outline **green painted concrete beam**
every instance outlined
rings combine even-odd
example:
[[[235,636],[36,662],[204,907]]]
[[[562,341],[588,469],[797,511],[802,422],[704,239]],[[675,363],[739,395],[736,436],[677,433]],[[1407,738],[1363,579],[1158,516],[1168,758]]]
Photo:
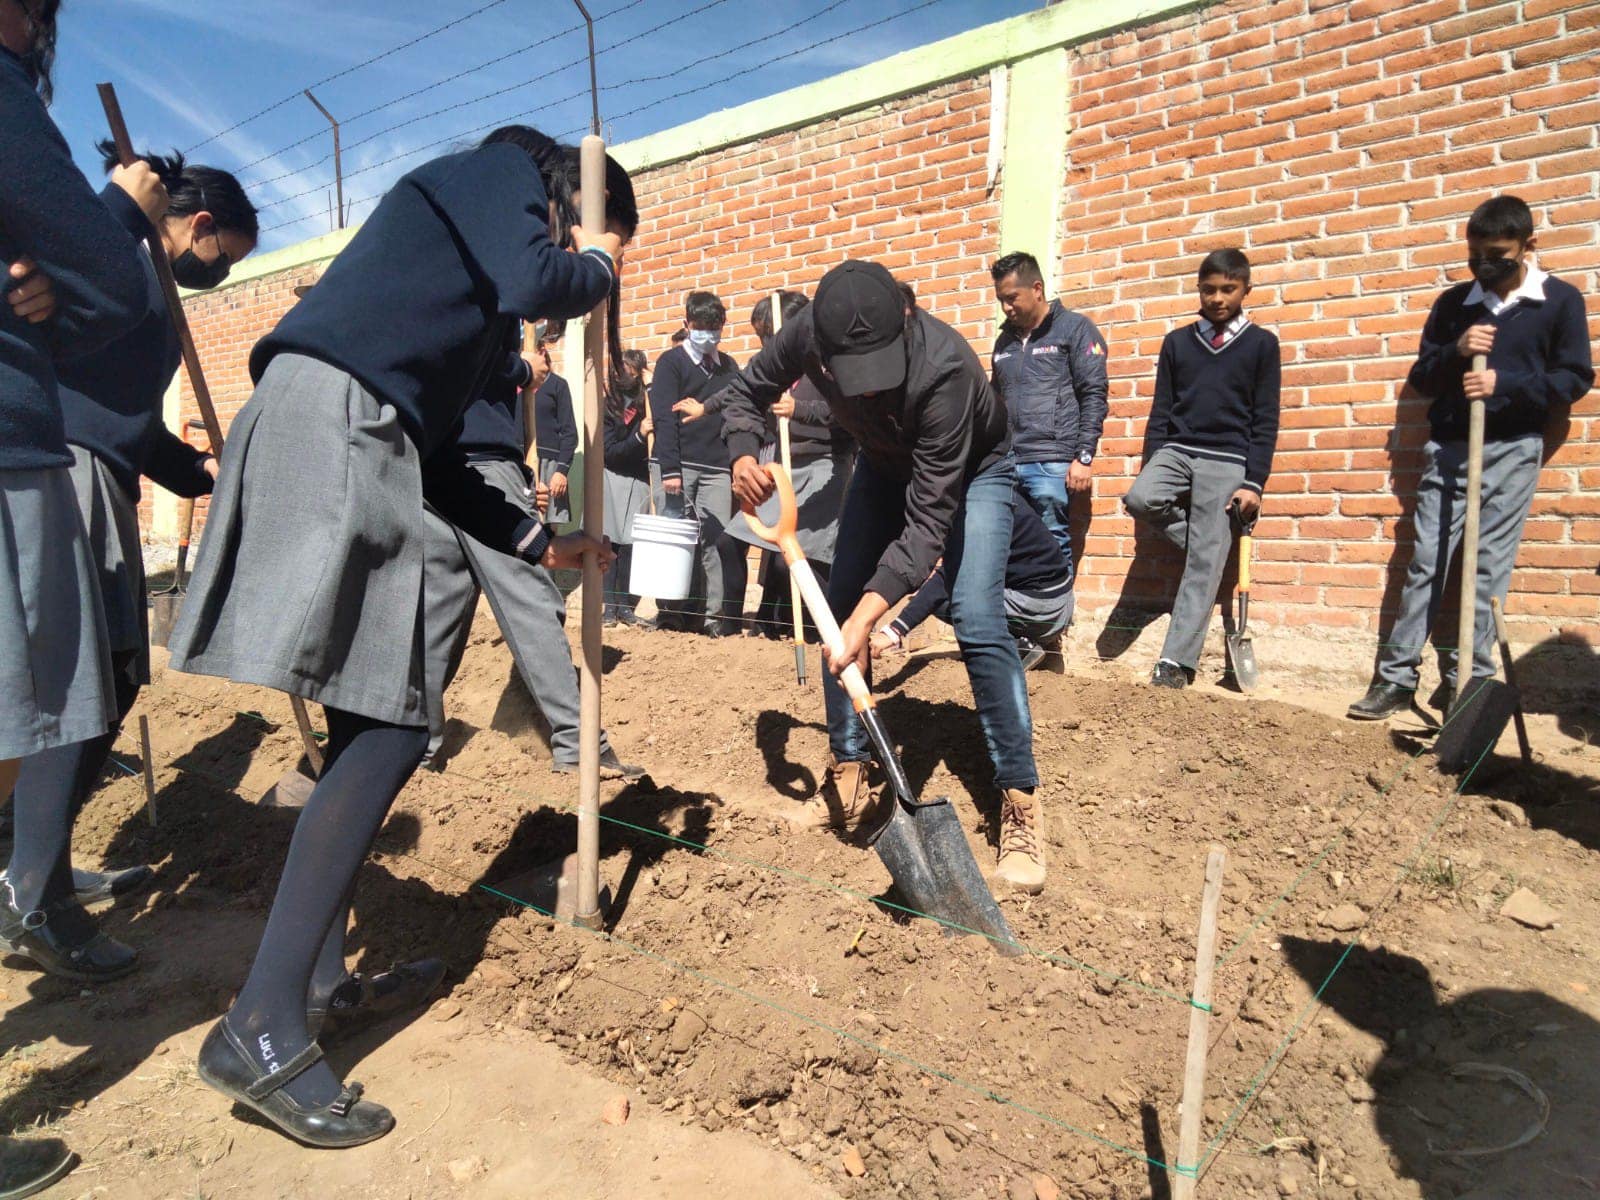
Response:
[[[1066,52],[1056,47],[1017,62],[1009,70],[1005,153],[1000,178],[1000,207],[999,254],[1025,250],[1038,258],[1048,294],[1053,295],[1058,258],[1058,237],[1061,191],[1066,165],[1069,72]]]

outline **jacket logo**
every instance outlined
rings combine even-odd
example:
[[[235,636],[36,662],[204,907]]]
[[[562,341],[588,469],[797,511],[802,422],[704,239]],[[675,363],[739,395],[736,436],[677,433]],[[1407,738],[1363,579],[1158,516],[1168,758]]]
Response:
[[[1030,349],[1030,354],[1034,355],[1055,354],[1060,353],[1060,347],[1056,345],[1047,345]]]

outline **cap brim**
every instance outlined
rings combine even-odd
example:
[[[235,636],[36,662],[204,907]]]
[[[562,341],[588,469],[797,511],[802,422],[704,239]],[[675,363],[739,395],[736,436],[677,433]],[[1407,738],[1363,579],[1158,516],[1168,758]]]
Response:
[[[906,357],[904,339],[901,335],[888,345],[862,354],[848,355],[836,354],[828,357],[827,366],[842,394],[852,396],[891,391],[901,386],[906,378]]]

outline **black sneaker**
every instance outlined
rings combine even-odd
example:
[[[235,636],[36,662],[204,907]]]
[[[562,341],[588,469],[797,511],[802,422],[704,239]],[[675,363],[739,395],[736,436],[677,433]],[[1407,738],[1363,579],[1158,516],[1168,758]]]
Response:
[[[1186,688],[1191,681],[1190,673],[1182,665],[1163,659],[1158,661],[1153,670],[1150,682],[1153,686],[1178,690]]]
[[[622,609],[616,612],[616,620],[623,625],[641,629],[653,629],[657,628],[656,622],[648,618],[639,616],[634,610]]]
[[[1415,695],[1415,688],[1404,688],[1399,685],[1380,680],[1373,683],[1364,696],[1348,707],[1346,716],[1351,719],[1367,721],[1380,720],[1411,708]]]

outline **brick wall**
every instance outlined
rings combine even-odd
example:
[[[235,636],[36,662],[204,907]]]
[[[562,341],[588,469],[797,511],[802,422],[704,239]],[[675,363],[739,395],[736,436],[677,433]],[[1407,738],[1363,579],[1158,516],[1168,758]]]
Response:
[[[1600,0],[1425,0],[1417,3],[1287,0],[1268,6],[1233,1],[1074,47],[1059,272],[1063,297],[1101,322],[1111,344],[1112,408],[1095,484],[1079,603],[1090,622],[1117,607],[1158,607],[1170,594],[1177,563],[1120,512],[1136,469],[1160,337],[1193,312],[1192,273],[1201,254],[1220,245],[1242,245],[1257,267],[1252,311],[1283,339],[1285,404],[1278,459],[1259,533],[1255,620],[1363,634],[1378,629],[1398,580],[1388,567],[1405,553],[1406,516],[1420,466],[1425,404],[1400,388],[1428,306],[1441,287],[1462,275],[1462,227],[1473,204],[1493,190],[1514,190],[1536,207],[1544,265],[1583,288],[1600,332]],[[909,97],[640,173],[636,180],[645,220],[628,262],[624,340],[654,356],[666,348],[688,289],[715,289],[730,305],[729,351],[742,360],[755,349],[746,327],[750,305],[775,286],[809,287],[845,255],[877,257],[914,285],[925,304],[968,336],[986,361],[995,329],[986,265],[999,251],[999,193],[986,190],[990,92],[988,72]],[[1532,637],[1557,625],[1600,621],[1600,396],[1591,394],[1553,435],[1508,608]],[[224,422],[248,395],[245,355],[315,269],[308,265],[188,302]],[[1009,147],[1005,171],[1026,170],[1027,148]]]

